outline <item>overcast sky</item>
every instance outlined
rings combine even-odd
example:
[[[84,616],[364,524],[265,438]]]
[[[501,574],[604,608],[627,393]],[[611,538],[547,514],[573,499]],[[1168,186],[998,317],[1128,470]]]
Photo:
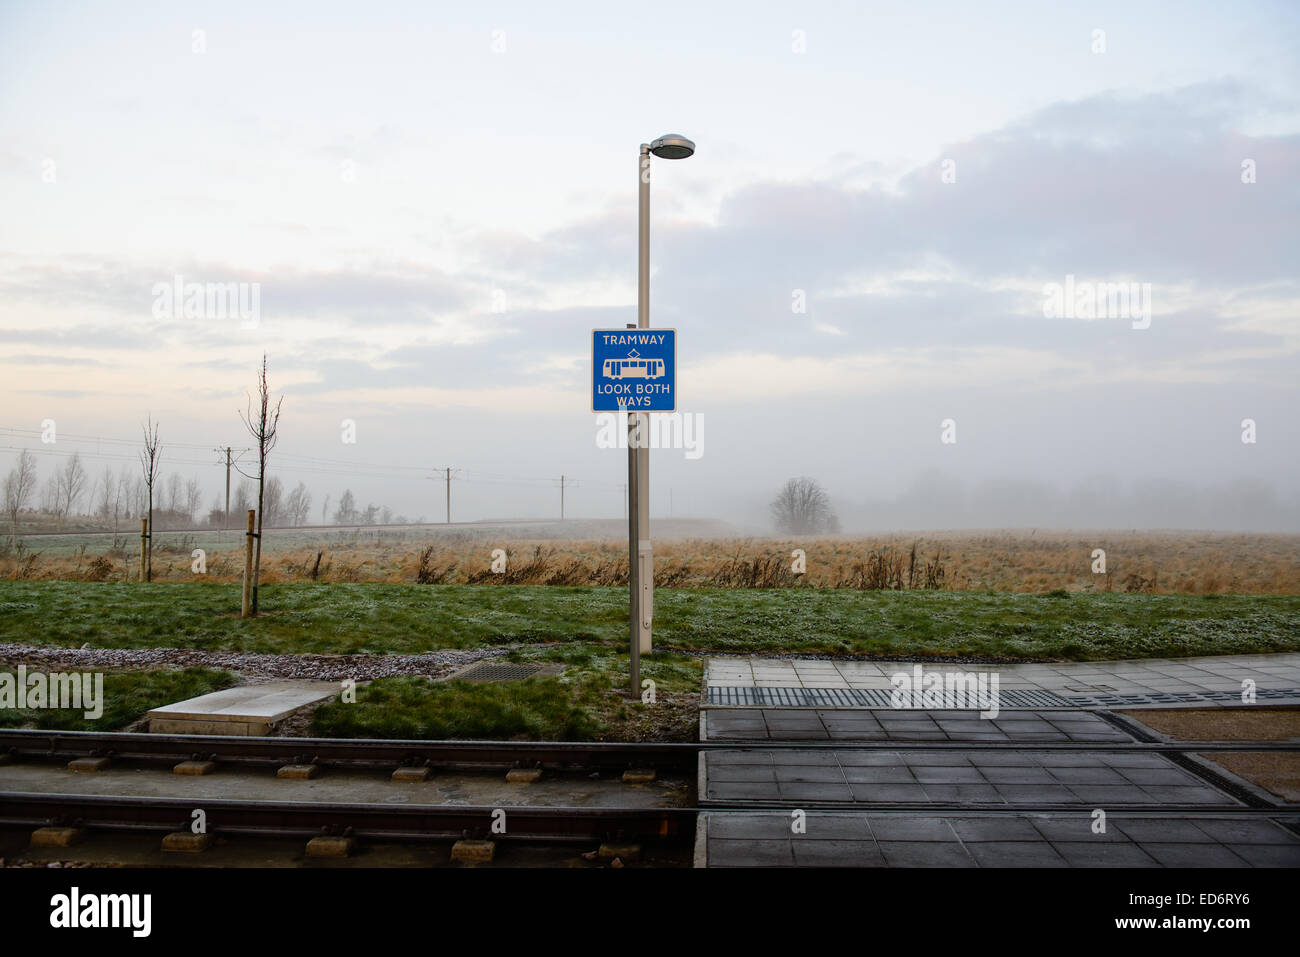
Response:
[[[97,470],[130,448],[82,438],[135,439],[146,413],[161,421],[165,469],[201,476],[210,502],[223,478],[209,447],[249,444],[238,416],[263,351],[284,404],[278,474],[308,483],[317,504],[350,486],[358,499],[441,520],[444,489],[427,476],[452,466],[455,519],[556,514],[559,475],[570,476],[569,516],[619,516],[626,453],[599,447],[590,401],[590,330],[635,322],[637,146],[669,131],[695,139],[694,158],[653,162],[651,324],[678,329],[678,409],[703,418],[703,454],[653,452],[652,512],[717,517],[760,531],[771,495],[788,476],[811,475],[827,487],[848,528],[1059,526],[1300,529],[1300,8],[1292,3],[1041,3],[272,4],[222,3],[0,3],[0,430],[0,468],[9,469],[18,446],[38,449],[44,474],[75,449]],[[159,310],[157,286],[185,282],[260,284],[258,322]],[[1045,315],[1048,288],[1136,282],[1150,317]],[[50,418],[59,440],[44,446],[33,434]],[[356,422],[356,443],[343,442],[342,420]]]

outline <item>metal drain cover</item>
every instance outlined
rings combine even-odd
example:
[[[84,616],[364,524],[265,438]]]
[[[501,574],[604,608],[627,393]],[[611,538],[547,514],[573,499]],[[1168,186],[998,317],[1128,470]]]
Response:
[[[490,682],[521,681],[534,676],[543,670],[543,666],[539,664],[531,664],[478,662],[450,676],[448,680],[461,680],[475,682]]]

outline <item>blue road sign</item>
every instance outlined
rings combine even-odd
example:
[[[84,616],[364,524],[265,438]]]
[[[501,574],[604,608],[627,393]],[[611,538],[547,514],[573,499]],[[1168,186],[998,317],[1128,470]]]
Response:
[[[675,328],[625,329],[593,329],[592,352],[593,412],[643,411],[650,412],[672,412],[676,409]]]

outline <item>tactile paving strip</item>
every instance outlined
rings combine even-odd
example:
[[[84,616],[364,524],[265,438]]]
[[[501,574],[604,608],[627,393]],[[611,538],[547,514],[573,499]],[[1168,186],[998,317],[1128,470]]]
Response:
[[[862,708],[886,709],[891,708],[892,689],[781,688],[738,686],[710,686],[708,690],[708,705],[723,707],[775,707]],[[1008,709],[1063,708],[1079,707],[1071,699],[1048,691],[1018,689],[1000,690],[998,697],[999,708]]]
[[[1241,703],[1241,693],[1236,691],[1226,692],[1157,692],[1134,694],[1111,694],[1071,695],[1068,699],[1073,706],[1112,708],[1110,707],[1152,704],[1193,704],[1206,702]],[[1300,689],[1259,689],[1255,692],[1257,700],[1300,699]]]
[[[861,689],[731,686],[709,686],[706,705],[715,707],[854,708],[890,709],[892,689]],[[1240,692],[1157,692],[1126,694],[1063,695],[1040,689],[1005,689],[998,692],[998,704],[1001,709],[1072,708],[1109,708],[1131,706],[1169,704],[1236,703],[1241,701]],[[1256,701],[1300,700],[1300,689],[1257,689]]]

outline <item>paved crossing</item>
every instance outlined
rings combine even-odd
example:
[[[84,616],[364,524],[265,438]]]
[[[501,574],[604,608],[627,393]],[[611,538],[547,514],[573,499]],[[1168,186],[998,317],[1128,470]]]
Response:
[[[1158,738],[1094,705],[999,710],[995,717],[973,709],[858,707],[730,707],[713,704],[701,709],[701,740],[737,745],[701,753],[697,865],[719,867],[1300,867],[1300,809],[1186,754],[1158,749],[1149,743]],[[1300,689],[1300,654],[1173,662],[1091,663],[1079,672],[1067,667],[934,665],[934,669],[981,667],[1010,671],[1011,687],[1064,695],[1217,693],[1236,700],[1243,676],[1252,676],[1258,688]],[[910,669],[913,663],[711,659],[705,676],[708,688],[889,688],[891,669]]]

